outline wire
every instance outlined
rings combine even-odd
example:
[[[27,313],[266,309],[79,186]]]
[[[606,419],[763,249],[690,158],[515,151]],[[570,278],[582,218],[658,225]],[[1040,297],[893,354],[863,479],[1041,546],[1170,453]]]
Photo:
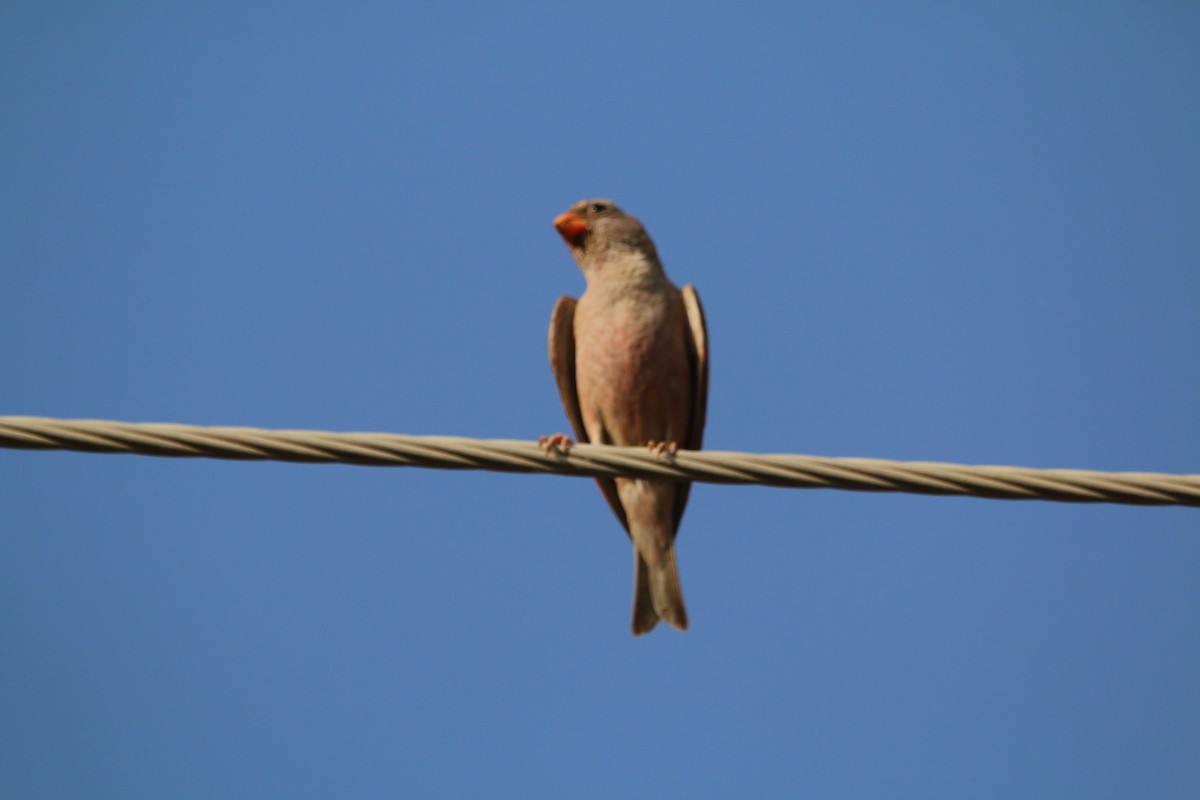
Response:
[[[0,448],[62,450],[161,456],[501,471],[579,476],[649,478],[735,484],[759,484],[782,487],[969,496],[989,498],[1157,505],[1200,506],[1200,475],[1025,468],[1006,466],[972,466],[932,462],[905,462],[860,458],[834,458],[799,455],[767,455],[713,451],[682,451],[658,455],[647,449],[578,444],[565,448],[547,448],[534,441],[484,440],[455,437],[222,427],[10,416],[0,416]]]

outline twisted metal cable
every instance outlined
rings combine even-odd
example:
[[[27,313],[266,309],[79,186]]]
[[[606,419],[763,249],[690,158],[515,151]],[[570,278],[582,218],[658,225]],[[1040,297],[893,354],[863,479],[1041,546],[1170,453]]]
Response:
[[[19,449],[55,449],[162,456],[481,470],[601,477],[633,477],[802,488],[831,488],[864,491],[1127,504],[1200,506],[1200,475],[1025,468],[1002,466],[970,466],[932,462],[902,462],[863,458],[835,458],[795,455],[766,455],[713,451],[683,451],[659,457],[645,449],[580,444],[548,451],[534,441],[483,440],[454,437],[245,428],[0,416],[0,447]]]

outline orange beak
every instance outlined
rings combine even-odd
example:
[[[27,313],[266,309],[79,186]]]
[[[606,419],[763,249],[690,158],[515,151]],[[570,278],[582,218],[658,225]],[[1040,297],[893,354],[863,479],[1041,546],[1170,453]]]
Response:
[[[588,231],[587,222],[579,216],[568,211],[554,219],[553,224],[565,241],[573,247],[579,245],[583,237]]]

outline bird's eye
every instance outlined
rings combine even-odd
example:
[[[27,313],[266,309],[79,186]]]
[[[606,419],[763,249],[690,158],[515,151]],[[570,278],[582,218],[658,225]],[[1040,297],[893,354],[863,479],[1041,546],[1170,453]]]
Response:
[[[596,213],[602,213],[608,210],[609,208],[608,204],[602,203],[593,203],[590,208],[591,212]]]

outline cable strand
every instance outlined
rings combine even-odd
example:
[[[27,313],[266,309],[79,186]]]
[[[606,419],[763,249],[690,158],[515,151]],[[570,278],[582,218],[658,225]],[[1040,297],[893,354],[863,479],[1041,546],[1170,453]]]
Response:
[[[683,451],[660,457],[645,449],[578,444],[565,451],[545,449],[533,441],[468,439],[459,437],[198,426],[168,423],[140,423],[0,415],[0,448],[62,450],[159,456],[363,465],[556,474],[575,476],[650,478],[732,484],[757,484],[781,487],[967,496],[997,499],[1150,505],[1200,506],[1200,475],[961,465],[947,463],[708,451]]]

